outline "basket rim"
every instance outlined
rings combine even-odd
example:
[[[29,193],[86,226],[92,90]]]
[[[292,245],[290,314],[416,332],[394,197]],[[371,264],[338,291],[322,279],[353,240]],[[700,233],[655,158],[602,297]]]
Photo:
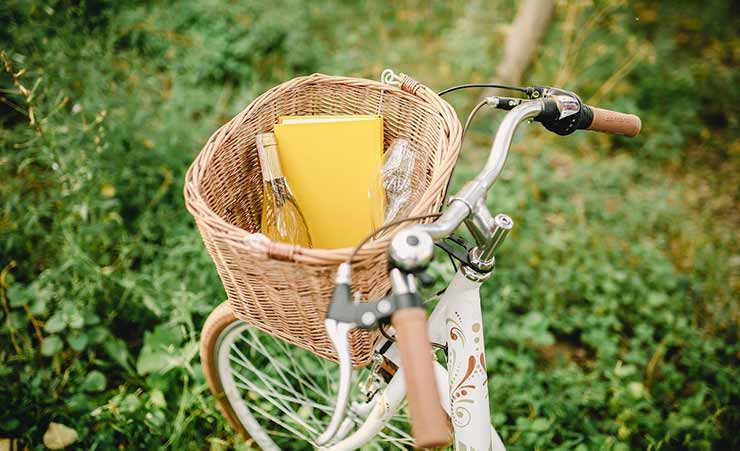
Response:
[[[308,264],[337,264],[349,258],[355,247],[330,249],[306,248],[286,243],[273,242],[259,232],[250,232],[230,223],[213,211],[199,190],[209,163],[217,149],[261,106],[279,96],[286,91],[310,85],[321,84],[343,85],[375,89],[401,96],[439,115],[443,126],[443,138],[445,142],[433,164],[430,184],[422,193],[409,215],[413,216],[436,212],[441,206],[447,185],[461,147],[461,125],[454,109],[431,89],[404,74],[400,74],[399,87],[368,79],[315,73],[310,75],[297,77],[273,87],[258,96],[242,111],[213,133],[187,170],[184,186],[184,194],[186,207],[196,220],[199,226],[208,226],[209,234],[243,250],[260,253],[268,257]],[[390,240],[397,229],[409,223],[391,228],[382,237],[369,241],[358,253],[356,259],[357,264],[376,255],[387,248]],[[431,218],[418,222],[430,222]]]

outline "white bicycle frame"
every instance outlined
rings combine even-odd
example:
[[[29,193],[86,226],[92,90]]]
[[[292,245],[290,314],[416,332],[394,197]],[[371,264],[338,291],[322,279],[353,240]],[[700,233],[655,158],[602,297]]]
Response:
[[[443,407],[450,417],[455,437],[455,450],[505,450],[504,445],[490,422],[487,379],[480,298],[480,281],[469,280],[460,269],[434,309],[429,319],[429,337],[432,342],[448,345],[448,371],[440,363],[435,363],[435,375]],[[353,412],[367,416],[365,422],[352,434],[326,449],[335,451],[356,449],[370,441],[396,413],[405,395],[403,369],[395,343],[383,355],[400,367],[385,389],[377,394],[369,403],[354,406]],[[341,427],[337,436],[343,436]]]
[[[483,328],[480,300],[480,286],[484,277],[477,277],[462,266],[443,295],[429,318],[429,333],[431,342],[447,344],[448,356],[448,371],[436,362],[435,375],[443,407],[450,417],[455,437],[455,450],[504,450],[504,445],[490,422]],[[474,257],[479,259],[478,263],[494,265],[493,255],[503,237],[491,236],[495,220],[485,206],[485,196],[504,166],[515,130],[523,122],[540,114],[545,106],[541,99],[523,103],[510,111],[504,118],[496,134],[488,160],[482,171],[453,197],[443,215],[432,223],[413,226],[417,230],[428,234],[435,240],[447,238],[464,222],[480,244]],[[319,443],[326,443],[333,437],[334,443],[325,449],[346,450],[358,448],[370,440],[396,412],[405,394],[402,362],[394,344],[383,355],[399,367],[386,389],[378,394],[368,403],[353,406],[353,412],[362,415],[367,414],[365,423],[352,434],[347,436],[352,423],[344,417],[351,379],[351,362],[347,334],[354,325],[326,319],[327,331],[337,350],[340,366],[340,386],[337,398],[337,410]]]

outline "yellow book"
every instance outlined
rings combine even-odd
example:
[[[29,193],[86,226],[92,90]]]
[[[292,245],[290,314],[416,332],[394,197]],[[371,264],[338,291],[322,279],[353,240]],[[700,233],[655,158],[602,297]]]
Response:
[[[281,166],[305,219],[315,248],[330,249],[355,246],[367,235],[383,224],[385,205],[385,195],[383,191],[381,171],[383,146],[383,127],[382,116],[283,116],[275,126],[274,131],[277,141]]]
[[[278,123],[285,123],[289,124],[302,123],[313,123],[336,122],[348,122],[370,120],[375,120],[380,119],[382,124],[382,115],[308,115],[306,116],[280,116],[278,119]],[[381,136],[382,134],[382,128],[381,130]]]

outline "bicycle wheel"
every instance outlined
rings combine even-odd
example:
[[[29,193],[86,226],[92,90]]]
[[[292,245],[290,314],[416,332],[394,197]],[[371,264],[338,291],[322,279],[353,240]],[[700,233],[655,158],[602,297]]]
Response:
[[[203,328],[200,351],[203,368],[211,390],[214,394],[221,410],[231,426],[245,438],[249,444],[266,450],[281,449],[312,449],[317,446],[315,440],[328,424],[333,408],[334,396],[338,382],[338,368],[335,364],[256,329],[237,319],[231,312],[229,305],[225,301],[212,312]],[[406,449],[413,445],[404,408],[367,444],[367,449]],[[351,406],[347,414],[357,426],[362,423],[362,419]],[[353,399],[360,401],[359,389],[353,388]],[[368,369],[356,371],[361,377],[370,374]]]

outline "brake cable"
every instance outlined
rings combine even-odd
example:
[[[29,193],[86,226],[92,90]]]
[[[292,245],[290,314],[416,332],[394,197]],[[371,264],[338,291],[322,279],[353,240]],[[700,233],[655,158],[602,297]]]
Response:
[[[436,94],[442,96],[448,93],[463,89],[476,88],[494,88],[511,90],[525,93],[528,93],[527,88],[515,86],[500,84],[478,83],[473,84],[463,84],[450,87],[441,91]]]

